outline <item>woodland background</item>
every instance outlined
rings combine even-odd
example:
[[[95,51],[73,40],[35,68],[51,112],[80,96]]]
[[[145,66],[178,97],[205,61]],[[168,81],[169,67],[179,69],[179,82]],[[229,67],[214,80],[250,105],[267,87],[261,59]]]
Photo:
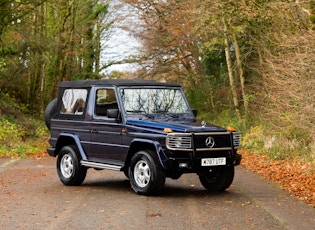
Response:
[[[267,153],[272,159],[289,161],[293,159],[312,163],[315,170],[315,0],[141,0],[122,0],[116,7],[127,4],[131,15],[138,15],[131,26],[121,26],[142,43],[139,53],[122,60],[111,60],[104,64],[101,61],[101,52],[106,52],[106,41],[116,20],[128,20],[128,13],[123,17],[114,17],[116,8],[108,8],[109,0],[0,0],[0,155],[11,153],[22,155],[42,149],[47,142],[39,139],[48,135],[43,123],[43,111],[50,100],[56,97],[58,82],[67,80],[109,78],[139,78],[160,80],[182,84],[192,106],[198,110],[199,119],[225,126],[234,126],[243,133],[243,143],[246,148],[256,153]],[[138,63],[137,71],[115,71],[105,75],[103,71],[110,66],[118,63]]]

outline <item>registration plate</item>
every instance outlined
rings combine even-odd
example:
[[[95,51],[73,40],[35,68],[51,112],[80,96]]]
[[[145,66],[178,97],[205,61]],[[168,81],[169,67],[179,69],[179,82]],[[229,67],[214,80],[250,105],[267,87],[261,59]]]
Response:
[[[205,158],[201,159],[201,166],[213,166],[226,165],[226,158],[222,157],[223,158]]]

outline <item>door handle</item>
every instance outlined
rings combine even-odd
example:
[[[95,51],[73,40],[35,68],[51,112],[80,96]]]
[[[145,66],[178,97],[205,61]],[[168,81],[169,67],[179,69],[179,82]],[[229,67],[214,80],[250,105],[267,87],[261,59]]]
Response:
[[[93,129],[92,128],[91,133],[94,134],[98,133],[98,130],[97,129]]]

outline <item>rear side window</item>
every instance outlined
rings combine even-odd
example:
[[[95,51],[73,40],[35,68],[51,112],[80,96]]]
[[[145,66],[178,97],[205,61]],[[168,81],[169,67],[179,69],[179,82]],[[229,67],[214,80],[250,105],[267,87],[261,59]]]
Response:
[[[84,113],[86,105],[87,95],[87,90],[85,89],[66,89],[63,94],[62,99],[61,114],[77,115],[81,115]]]

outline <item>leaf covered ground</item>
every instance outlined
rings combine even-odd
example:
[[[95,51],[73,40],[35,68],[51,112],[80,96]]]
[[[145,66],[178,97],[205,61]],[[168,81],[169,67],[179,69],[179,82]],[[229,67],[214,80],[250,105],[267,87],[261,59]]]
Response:
[[[242,155],[242,165],[248,169],[260,175],[266,179],[280,185],[283,189],[288,190],[290,194],[311,205],[315,208],[315,163],[309,162],[302,162],[279,160],[273,160],[269,158],[265,155],[259,154],[254,154],[244,150],[239,151]]]

